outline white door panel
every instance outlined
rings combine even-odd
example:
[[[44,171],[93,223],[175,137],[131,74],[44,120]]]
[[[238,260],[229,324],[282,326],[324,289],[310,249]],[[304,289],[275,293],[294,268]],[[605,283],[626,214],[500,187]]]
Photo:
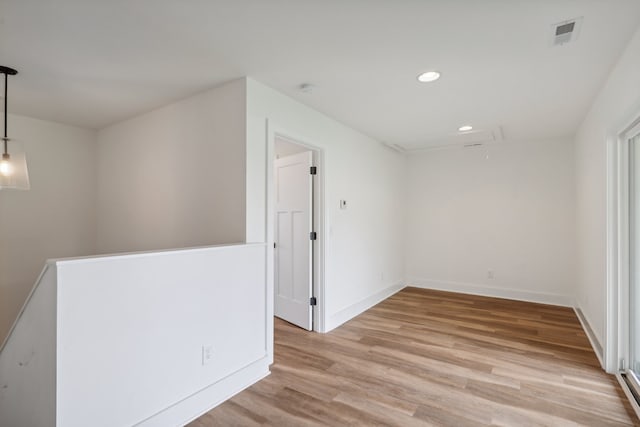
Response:
[[[275,216],[275,237],[276,241],[275,256],[275,315],[308,330],[312,330],[312,308],[310,304],[312,293],[312,242],[309,235],[312,230],[312,177],[309,170],[312,165],[312,152],[305,152],[275,160],[276,209]]]

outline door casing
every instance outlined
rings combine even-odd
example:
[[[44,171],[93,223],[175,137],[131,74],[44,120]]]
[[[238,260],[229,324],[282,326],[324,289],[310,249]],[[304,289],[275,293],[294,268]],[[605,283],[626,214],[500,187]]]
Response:
[[[313,308],[313,331],[325,333],[326,306],[325,279],[325,255],[327,234],[325,228],[325,184],[326,180],[324,162],[324,149],[314,144],[312,138],[298,134],[267,119],[266,128],[266,157],[267,161],[266,170],[266,210],[267,258],[267,299],[270,305],[268,315],[269,329],[273,330],[274,271],[274,231],[275,187],[274,176],[275,142],[276,138],[280,138],[288,142],[299,145],[313,152],[314,162],[317,169],[317,174],[314,178],[314,200],[313,204],[314,230],[317,234],[317,239],[314,243],[313,260],[313,290],[317,303]]]

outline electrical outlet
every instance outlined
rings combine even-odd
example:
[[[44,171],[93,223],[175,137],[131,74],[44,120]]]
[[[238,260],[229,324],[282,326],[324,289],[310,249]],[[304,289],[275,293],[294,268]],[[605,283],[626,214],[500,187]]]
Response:
[[[206,345],[202,346],[202,364],[203,366],[209,364],[213,359],[213,346],[211,345]]]
[[[487,278],[489,279],[493,279],[494,277],[494,271],[492,269],[488,269],[487,272]]]

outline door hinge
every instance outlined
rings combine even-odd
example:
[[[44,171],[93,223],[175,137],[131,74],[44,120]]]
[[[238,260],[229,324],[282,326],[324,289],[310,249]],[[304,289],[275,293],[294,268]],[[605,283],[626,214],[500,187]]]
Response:
[[[317,167],[315,166],[311,166],[310,169],[310,174],[312,175],[316,175],[317,173]]]
[[[274,250],[276,247],[276,242],[274,242],[273,244]]]
[[[315,231],[311,231],[313,232],[310,232],[310,240],[315,241],[317,238],[317,233]]]
[[[312,306],[316,306],[317,304],[317,302],[316,297],[311,297],[310,300],[310,305]]]

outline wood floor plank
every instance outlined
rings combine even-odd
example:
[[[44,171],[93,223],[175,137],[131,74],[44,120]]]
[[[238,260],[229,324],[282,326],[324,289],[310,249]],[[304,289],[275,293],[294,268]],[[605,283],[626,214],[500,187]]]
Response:
[[[231,426],[313,426],[317,425],[463,426],[640,426],[639,422],[615,379],[602,371],[577,318],[570,308],[412,288],[405,289],[328,334],[310,333],[278,319],[275,323],[275,360],[271,375],[191,423],[190,427]]]

